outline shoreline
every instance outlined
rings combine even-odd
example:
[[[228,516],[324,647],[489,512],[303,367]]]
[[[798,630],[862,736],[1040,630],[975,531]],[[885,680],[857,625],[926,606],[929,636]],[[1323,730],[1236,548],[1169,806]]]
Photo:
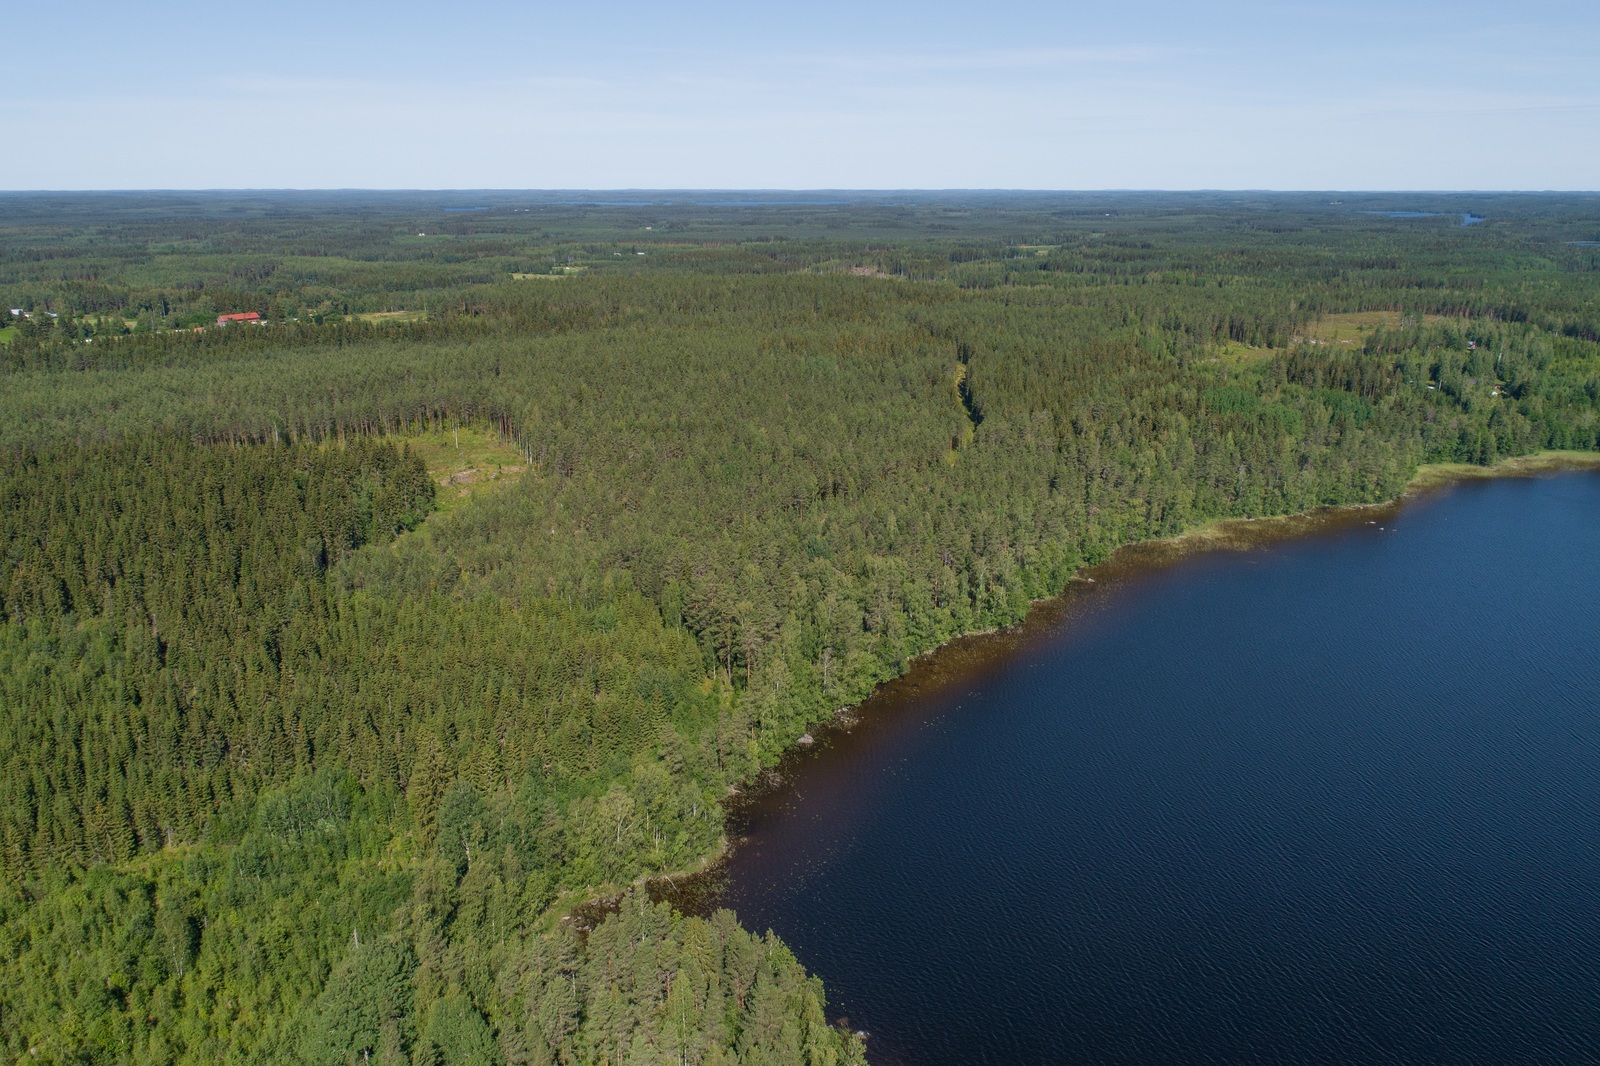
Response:
[[[1463,481],[1532,476],[1578,470],[1600,468],[1600,452],[1549,450],[1503,459],[1492,466],[1456,463],[1421,464],[1399,496],[1383,501],[1321,506],[1308,511],[1259,517],[1214,519],[1173,536],[1132,542],[1119,547],[1101,563],[1083,569],[1080,574],[1110,565],[1117,556],[1128,554],[1165,554],[1177,557],[1212,550],[1245,550],[1266,542],[1295,537],[1315,532],[1315,527],[1337,523],[1338,517],[1394,507],[1414,496],[1439,491]],[[1082,580],[1077,573],[1070,581]]]
[[[796,741],[784,749],[775,765],[738,784],[722,802],[728,824],[717,847],[701,856],[695,867],[641,876],[620,889],[607,885],[574,903],[553,905],[548,914],[559,914],[551,923],[570,923],[584,933],[614,911],[625,893],[643,889],[653,902],[667,902],[682,913],[707,915],[720,905],[720,875],[744,836],[733,830],[742,809],[781,788],[789,778],[785,768],[798,759],[819,755],[830,735],[848,731],[862,720],[864,707],[905,684],[917,684],[916,667],[964,645],[976,649],[997,638],[1025,642],[1046,629],[1068,609],[1075,591],[1118,579],[1130,572],[1170,566],[1195,555],[1218,551],[1242,551],[1311,535],[1357,521],[1365,514],[1396,509],[1412,497],[1443,490],[1464,481],[1531,476],[1600,468],[1600,452],[1549,450],[1504,459],[1491,466],[1454,463],[1422,464],[1396,498],[1374,502],[1324,506],[1291,514],[1209,520],[1174,536],[1135,541],[1119,546],[1100,562],[1079,568],[1060,592],[1031,601],[1025,618],[1010,626],[966,631],[908,659],[905,672],[881,684],[860,703],[840,708],[826,720],[809,723],[805,734],[813,743]]]

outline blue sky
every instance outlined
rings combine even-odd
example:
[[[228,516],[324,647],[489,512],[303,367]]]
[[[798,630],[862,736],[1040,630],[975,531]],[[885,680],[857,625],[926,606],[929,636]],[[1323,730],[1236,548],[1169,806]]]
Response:
[[[646,5],[615,0],[588,4],[462,0],[453,4],[304,2],[246,5],[160,0],[150,6],[55,0],[31,24],[15,9],[0,78],[0,108],[10,132],[0,150],[0,188],[965,188],[1600,189],[1600,5],[1591,0],[1291,3],[866,3]]]

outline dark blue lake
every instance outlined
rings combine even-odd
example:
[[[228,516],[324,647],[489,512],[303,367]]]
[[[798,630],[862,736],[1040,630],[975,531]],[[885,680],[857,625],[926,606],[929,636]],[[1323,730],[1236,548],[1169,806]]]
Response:
[[[1119,556],[1016,632],[954,644],[872,699],[853,728],[833,732],[783,768],[784,784],[744,808],[722,898],[752,930],[775,929],[829,986],[830,1012],[867,1031],[875,1063],[1592,1063],[1600,1060],[1600,474],[1467,482],[1391,509],[1329,519],[1302,536],[1168,562],[1140,552]]]

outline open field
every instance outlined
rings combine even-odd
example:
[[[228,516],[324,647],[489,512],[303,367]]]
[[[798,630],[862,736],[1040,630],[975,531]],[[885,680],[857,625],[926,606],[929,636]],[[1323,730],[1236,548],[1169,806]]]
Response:
[[[397,322],[401,323],[422,321],[426,319],[426,312],[418,310],[393,311],[358,313],[352,317],[362,321],[372,323]]]
[[[1401,327],[1404,316],[1399,311],[1364,311],[1325,315],[1312,324],[1299,339],[1314,343],[1344,346],[1360,346],[1370,334],[1379,329],[1393,329]],[[1447,315],[1425,314],[1420,317],[1425,324],[1432,325],[1447,321]]]
[[[1398,329],[1407,317],[1400,311],[1363,311],[1323,315],[1293,337],[1293,343],[1305,343],[1351,349],[1363,346],[1368,336],[1380,329]],[[1212,356],[1216,361],[1239,366],[1269,357],[1279,349],[1228,341]],[[1420,315],[1421,323],[1432,326],[1452,320],[1449,316],[1434,314]]]
[[[397,440],[423,459],[429,472],[439,487],[436,507],[441,511],[449,511],[474,494],[490,486],[500,487],[509,484],[525,471],[526,465],[522,455],[512,446],[502,441],[492,433],[479,428],[464,427],[458,430],[418,433],[401,436]]]
[[[1213,358],[1217,361],[1235,365],[1243,365],[1270,357],[1277,349],[1253,346],[1231,341],[1225,344]]]

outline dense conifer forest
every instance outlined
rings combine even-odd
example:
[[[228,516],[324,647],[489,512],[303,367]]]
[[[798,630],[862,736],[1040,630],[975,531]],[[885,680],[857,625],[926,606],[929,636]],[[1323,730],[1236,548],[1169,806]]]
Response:
[[[1600,197],[891,194],[763,197],[474,193],[468,194],[0,194],[0,1057],[28,1063],[852,1063],[868,1053],[786,947],[726,913],[686,918],[648,900],[643,879],[695,868],[723,844],[723,801],[805,733],[954,635],[1008,624],[1120,545],[1226,519],[1394,498],[1421,465],[1600,447],[1600,247]],[[573,909],[603,896],[615,914],[586,933]]]

